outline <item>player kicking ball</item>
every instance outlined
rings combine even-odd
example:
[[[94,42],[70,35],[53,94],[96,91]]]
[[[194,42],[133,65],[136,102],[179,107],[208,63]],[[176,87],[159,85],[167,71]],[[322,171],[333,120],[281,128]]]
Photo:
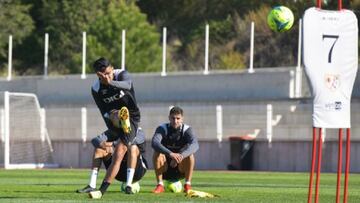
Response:
[[[122,161],[127,158],[126,184],[125,193],[128,194],[133,194],[132,184],[136,168],[141,150],[138,145],[142,142],[137,137],[137,132],[140,121],[140,110],[137,105],[133,83],[129,74],[125,69],[114,69],[114,66],[106,59],[102,57],[94,62],[93,67],[95,72],[98,77],[94,82],[91,88],[92,95],[95,102],[100,111],[108,130],[104,132],[105,135],[117,141],[112,156],[111,163],[106,171],[106,175],[99,189],[90,193],[91,198],[100,198],[106,191],[119,172],[122,165],[123,167]]]

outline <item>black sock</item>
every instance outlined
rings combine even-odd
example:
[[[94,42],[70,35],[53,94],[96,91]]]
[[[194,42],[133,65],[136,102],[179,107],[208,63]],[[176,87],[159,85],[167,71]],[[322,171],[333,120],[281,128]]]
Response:
[[[103,195],[105,193],[110,184],[111,183],[109,183],[105,181],[103,181],[99,189]]]

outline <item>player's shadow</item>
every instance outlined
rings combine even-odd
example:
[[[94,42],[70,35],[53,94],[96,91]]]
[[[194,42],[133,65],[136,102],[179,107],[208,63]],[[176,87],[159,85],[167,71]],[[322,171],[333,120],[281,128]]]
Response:
[[[6,196],[0,196],[0,199],[19,199],[19,197],[12,197],[8,196],[10,197]]]
[[[54,193],[54,191],[39,191],[27,190],[29,191],[24,190],[18,191],[16,190],[11,192],[25,194],[30,193],[28,194],[38,193],[42,193],[40,194],[47,193]],[[57,190],[56,193],[76,193],[75,189],[74,191],[64,190],[63,190]]]

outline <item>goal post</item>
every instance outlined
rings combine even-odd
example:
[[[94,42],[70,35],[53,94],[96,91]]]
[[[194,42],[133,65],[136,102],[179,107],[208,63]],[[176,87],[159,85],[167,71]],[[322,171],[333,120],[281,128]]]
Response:
[[[4,140],[4,169],[23,169],[46,168],[55,168],[60,166],[54,162],[53,157],[53,150],[50,138],[46,128],[45,110],[41,108],[36,95],[31,93],[7,92],[4,92]]]

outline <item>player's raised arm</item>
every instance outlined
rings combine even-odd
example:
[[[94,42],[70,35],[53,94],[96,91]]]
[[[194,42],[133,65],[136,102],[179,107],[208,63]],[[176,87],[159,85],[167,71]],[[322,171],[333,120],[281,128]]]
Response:
[[[109,85],[117,88],[122,89],[130,90],[132,86],[132,82],[131,78],[129,74],[126,70],[114,70],[115,76],[114,80],[110,81],[109,84]]]

